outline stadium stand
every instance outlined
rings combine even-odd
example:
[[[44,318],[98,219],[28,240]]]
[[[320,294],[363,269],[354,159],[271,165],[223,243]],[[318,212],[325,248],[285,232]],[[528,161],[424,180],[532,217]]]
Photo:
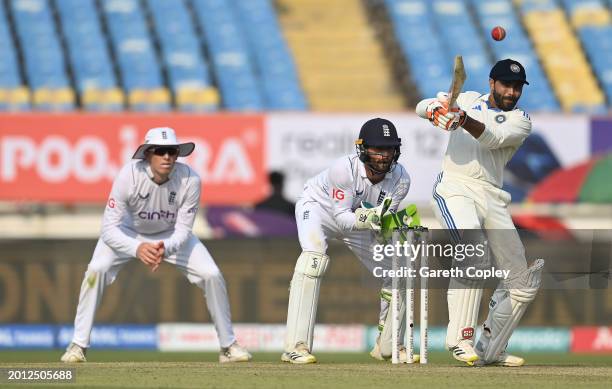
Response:
[[[517,1],[523,22],[532,39],[540,60],[544,67],[562,107],[566,111],[599,113],[605,111],[605,103],[604,96],[590,67],[579,43],[570,25],[562,8],[552,0],[524,0]]]
[[[75,103],[75,95],[68,78],[63,52],[58,35],[51,8],[46,0],[11,0],[10,6],[24,63],[26,79],[32,92],[33,105],[35,109],[49,111],[64,111],[73,110]]]
[[[0,0],[0,111],[71,111],[78,107],[88,111],[167,111],[173,109],[186,112],[287,110],[352,111],[402,111],[418,97],[428,97],[448,88],[453,55],[463,54],[468,76],[464,90],[486,91],[489,67],[497,60],[512,57],[526,65],[529,83],[520,102],[528,112],[559,111],[603,114],[612,106],[612,0],[333,0],[108,0]],[[490,39],[490,29],[498,24],[504,26],[509,37],[499,43]]]
[[[82,107],[89,111],[119,111],[124,109],[124,95],[117,82],[113,68],[113,64],[108,51],[108,47],[103,34],[94,0],[56,0],[55,2],[61,22],[61,30],[66,44],[68,57],[77,92],[80,97]]]
[[[435,33],[431,15],[428,9],[428,2],[424,0],[385,0],[385,6],[393,27],[394,34],[410,70],[414,82],[422,98],[435,96],[438,91],[447,90],[451,81],[450,66],[452,60],[451,55],[443,48],[443,44],[438,34]],[[424,35],[428,39],[423,39]]]
[[[120,72],[123,87],[128,97],[128,104],[130,109],[136,111],[166,111],[170,109],[170,93],[165,86],[157,56],[147,24],[143,10],[137,0],[103,0],[101,4],[107,27],[110,33],[111,44]]]
[[[193,7],[207,47],[223,102],[224,108],[231,111],[260,111],[264,109],[265,105],[258,79],[255,72],[255,68],[248,49],[248,42],[245,38],[239,21],[229,0],[192,0]]]
[[[182,111],[196,112],[201,111],[218,111],[220,101],[218,92],[211,80],[208,64],[205,60],[190,12],[183,1],[173,2],[161,0],[148,0],[146,4],[152,17],[155,33],[161,49],[162,62],[167,72],[169,85],[175,97],[177,108]]]
[[[29,90],[22,81],[19,72],[18,57],[13,42],[7,16],[3,7],[0,5],[0,102],[0,111],[21,111],[30,109],[29,97]]]
[[[282,35],[275,12],[269,0],[252,0],[248,1],[232,0],[237,12],[240,23],[244,30],[261,83],[266,110],[307,110],[307,104],[301,88],[291,53]]]
[[[576,30],[587,55],[593,71],[597,77],[607,98],[609,105],[612,105],[612,18],[609,9],[604,2],[598,0],[582,1],[563,0],[564,5],[572,26]]]
[[[312,109],[320,111],[395,111],[404,109],[403,97],[391,76],[390,64],[386,63],[386,56],[369,23],[362,2],[358,0],[283,0],[279,6],[280,20],[299,69],[301,81]]]
[[[524,89],[520,103],[521,107],[530,112],[535,111],[556,111],[560,109],[549,83],[538,60],[537,56],[519,21],[514,8],[510,0],[495,0],[491,1],[477,0],[471,0],[476,15],[481,29],[481,34],[487,38],[492,28],[499,25],[503,27],[511,38],[500,41],[485,39],[495,60],[510,58],[517,60],[525,66],[530,85]]]
[[[482,37],[478,32],[470,16],[469,11],[465,3],[461,0],[438,0],[431,3],[431,10],[434,24],[441,36],[442,41],[446,43],[446,49],[449,53],[462,55],[465,66],[466,73],[468,76],[464,86],[464,90],[480,91],[488,91],[488,77],[492,62],[489,58]],[[463,21],[457,24],[457,20]],[[453,64],[449,60],[448,65]]]

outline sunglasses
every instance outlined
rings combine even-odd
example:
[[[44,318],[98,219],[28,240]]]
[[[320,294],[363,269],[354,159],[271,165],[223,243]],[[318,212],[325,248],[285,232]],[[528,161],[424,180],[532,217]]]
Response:
[[[175,147],[156,147],[151,149],[151,150],[155,155],[160,156],[164,156],[167,154],[171,157],[177,156],[179,152],[179,149]]]

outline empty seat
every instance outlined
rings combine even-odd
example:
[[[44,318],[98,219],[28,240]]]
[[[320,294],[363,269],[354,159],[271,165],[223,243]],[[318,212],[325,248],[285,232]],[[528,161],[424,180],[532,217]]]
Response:
[[[184,2],[182,1],[169,2],[165,0],[148,0],[146,3],[152,16],[155,34],[160,45],[162,62],[168,76],[168,81],[178,109],[184,111],[214,111],[218,109],[219,100],[217,92],[211,81],[208,64],[204,57],[191,16]]]
[[[15,22],[17,35],[21,44],[27,81],[32,91],[32,100],[35,108],[41,110],[57,110],[62,111],[74,109],[75,95],[70,84],[66,70],[66,64],[49,3],[45,0],[12,0],[9,5]]]
[[[171,101],[170,94],[164,83],[157,54],[147,26],[145,15],[140,2],[133,0],[102,0],[101,5],[103,14],[110,33],[111,42],[120,72],[122,85],[126,94],[129,108],[135,111],[169,111]]]
[[[224,108],[237,111],[259,111],[265,108],[259,81],[256,76],[255,69],[248,47],[248,43],[245,38],[234,9],[230,0],[192,0],[193,7],[211,58],[211,63],[217,78],[218,86],[221,92]]]
[[[60,18],[62,32],[67,45],[68,54],[76,89],[80,96],[80,100],[84,109],[90,111],[118,111],[123,109],[123,98],[118,86],[105,38],[103,34],[94,0],[56,0],[55,2]]]

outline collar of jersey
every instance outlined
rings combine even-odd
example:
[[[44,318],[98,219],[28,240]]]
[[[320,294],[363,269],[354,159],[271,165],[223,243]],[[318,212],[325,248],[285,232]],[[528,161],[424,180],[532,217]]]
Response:
[[[150,166],[147,162],[145,170],[149,178],[152,180],[154,179],[154,175]],[[176,168],[176,162],[173,167],[168,176],[168,181],[170,180]]]
[[[481,100],[486,104],[487,108],[496,112],[503,112],[502,110],[498,108],[492,107],[489,104],[489,99],[490,93],[481,96]]]

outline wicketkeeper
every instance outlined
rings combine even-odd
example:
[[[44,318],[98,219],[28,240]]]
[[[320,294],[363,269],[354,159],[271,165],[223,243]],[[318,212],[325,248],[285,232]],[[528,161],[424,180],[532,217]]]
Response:
[[[295,213],[302,252],[297,261],[291,282],[285,343],[282,361],[298,364],[316,363],[316,358],[312,353],[313,337],[320,283],[330,261],[326,254],[329,238],[343,241],[367,268],[371,269],[373,265],[372,245],[377,243],[377,234],[381,234],[381,218],[386,211],[394,212],[407,194],[410,186],[410,178],[403,166],[397,162],[400,155],[401,140],[394,125],[387,119],[376,118],[368,121],[362,126],[356,145],[358,153],[340,158],[329,168],[307,181],[303,193],[297,202]],[[391,356],[391,324],[385,326],[383,340],[378,341],[374,354],[379,358]],[[388,300],[382,299],[382,319],[386,321]],[[390,287],[391,283],[389,278],[382,287]],[[374,207],[366,207],[367,202]]]
[[[449,321],[446,344],[456,359],[471,364],[494,364],[508,366],[523,366],[524,359],[506,353],[506,345],[530,302],[535,298],[539,287],[544,260],[539,259],[528,267],[523,246],[507,208],[511,195],[502,189],[504,167],[531,132],[532,124],[528,114],[515,106],[522,93],[524,84],[528,84],[523,66],[517,61],[506,59],[496,63],[490,71],[489,93],[465,92],[458,96],[456,106],[449,106],[447,94],[440,92],[436,98],[422,100],[415,109],[418,115],[430,121],[433,125],[450,132],[450,137],[440,174],[434,187],[432,205],[440,224],[449,230],[450,236],[458,242],[465,231],[484,231],[496,268],[510,270],[510,279],[501,281],[489,304],[490,310],[482,328],[482,335],[474,348],[474,338],[482,292],[482,280],[452,278],[448,290]]]
[[[147,132],[144,143],[136,150],[132,161],[123,166],[115,179],[104,213],[101,234],[82,283],[76,315],[73,340],[61,358],[62,362],[86,362],[85,353],[90,344],[90,336],[96,311],[106,287],[114,281],[121,268],[135,257],[155,271],[163,261],[177,267],[190,282],[202,289],[219,338],[221,348],[219,362],[233,362],[250,361],[251,354],[236,342],[232,326],[227,293],[224,278],[207,249],[191,231],[200,202],[201,181],[196,172],[186,164],[177,161],[177,157],[189,156],[195,148],[194,143],[178,143],[174,130],[170,128],[154,128]]]

